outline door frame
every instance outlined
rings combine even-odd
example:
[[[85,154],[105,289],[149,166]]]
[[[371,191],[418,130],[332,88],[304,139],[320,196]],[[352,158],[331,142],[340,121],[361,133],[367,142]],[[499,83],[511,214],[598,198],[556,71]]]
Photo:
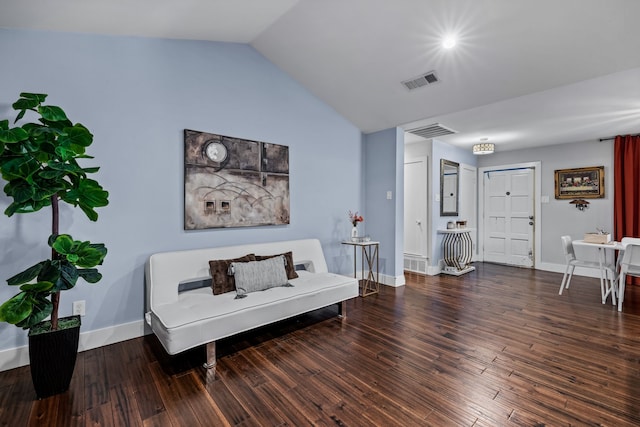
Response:
[[[541,174],[542,170],[540,161],[532,162],[500,165],[478,168],[478,216],[477,220],[478,228],[478,259],[484,261],[484,186],[484,173],[499,170],[510,169],[533,168],[534,174],[534,217],[535,224],[533,241],[534,251],[534,263],[533,268],[537,269],[541,262]]]

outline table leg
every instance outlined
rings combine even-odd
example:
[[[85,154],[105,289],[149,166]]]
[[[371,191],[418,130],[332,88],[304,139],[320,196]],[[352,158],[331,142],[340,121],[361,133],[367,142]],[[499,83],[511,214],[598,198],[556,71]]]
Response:
[[[611,295],[612,303],[614,305],[616,305],[616,292],[615,279],[614,274],[605,268],[606,264],[606,249],[602,248],[598,248],[599,252],[598,258],[600,270],[601,289],[602,299],[602,304],[605,304],[608,296]],[[611,274],[611,277],[608,276]]]
[[[379,263],[378,244],[374,245],[362,246],[362,270],[363,284],[362,295],[363,297],[369,295],[379,292]],[[373,269],[374,259],[376,264],[376,275],[373,274]],[[365,264],[365,260],[367,264],[367,277],[364,276]]]

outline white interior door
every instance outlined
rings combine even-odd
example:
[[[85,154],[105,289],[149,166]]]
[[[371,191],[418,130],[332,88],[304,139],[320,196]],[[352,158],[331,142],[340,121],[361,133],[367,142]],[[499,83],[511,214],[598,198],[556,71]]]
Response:
[[[427,166],[426,159],[420,159],[418,160],[413,160],[404,164],[404,184],[405,188],[404,199],[404,253],[427,258]]]
[[[484,193],[484,211],[483,215],[484,233],[484,261],[527,267],[534,267],[534,172],[533,168],[516,169],[489,171],[485,172],[483,177]]]

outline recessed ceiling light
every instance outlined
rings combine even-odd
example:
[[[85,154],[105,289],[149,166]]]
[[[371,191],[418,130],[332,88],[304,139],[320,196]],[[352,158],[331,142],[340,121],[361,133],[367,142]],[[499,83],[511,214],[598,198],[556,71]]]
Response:
[[[445,49],[449,49],[453,48],[456,44],[456,38],[453,36],[448,36],[443,39],[442,45]]]

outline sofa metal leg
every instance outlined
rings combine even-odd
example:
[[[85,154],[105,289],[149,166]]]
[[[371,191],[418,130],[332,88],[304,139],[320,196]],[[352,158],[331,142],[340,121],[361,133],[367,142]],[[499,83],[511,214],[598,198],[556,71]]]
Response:
[[[346,319],[347,316],[346,311],[346,301],[341,301],[343,302],[338,303],[338,316],[344,319]]]
[[[204,368],[213,370],[215,373],[216,363],[216,343],[217,342],[213,341],[206,344],[206,361],[203,365]]]

